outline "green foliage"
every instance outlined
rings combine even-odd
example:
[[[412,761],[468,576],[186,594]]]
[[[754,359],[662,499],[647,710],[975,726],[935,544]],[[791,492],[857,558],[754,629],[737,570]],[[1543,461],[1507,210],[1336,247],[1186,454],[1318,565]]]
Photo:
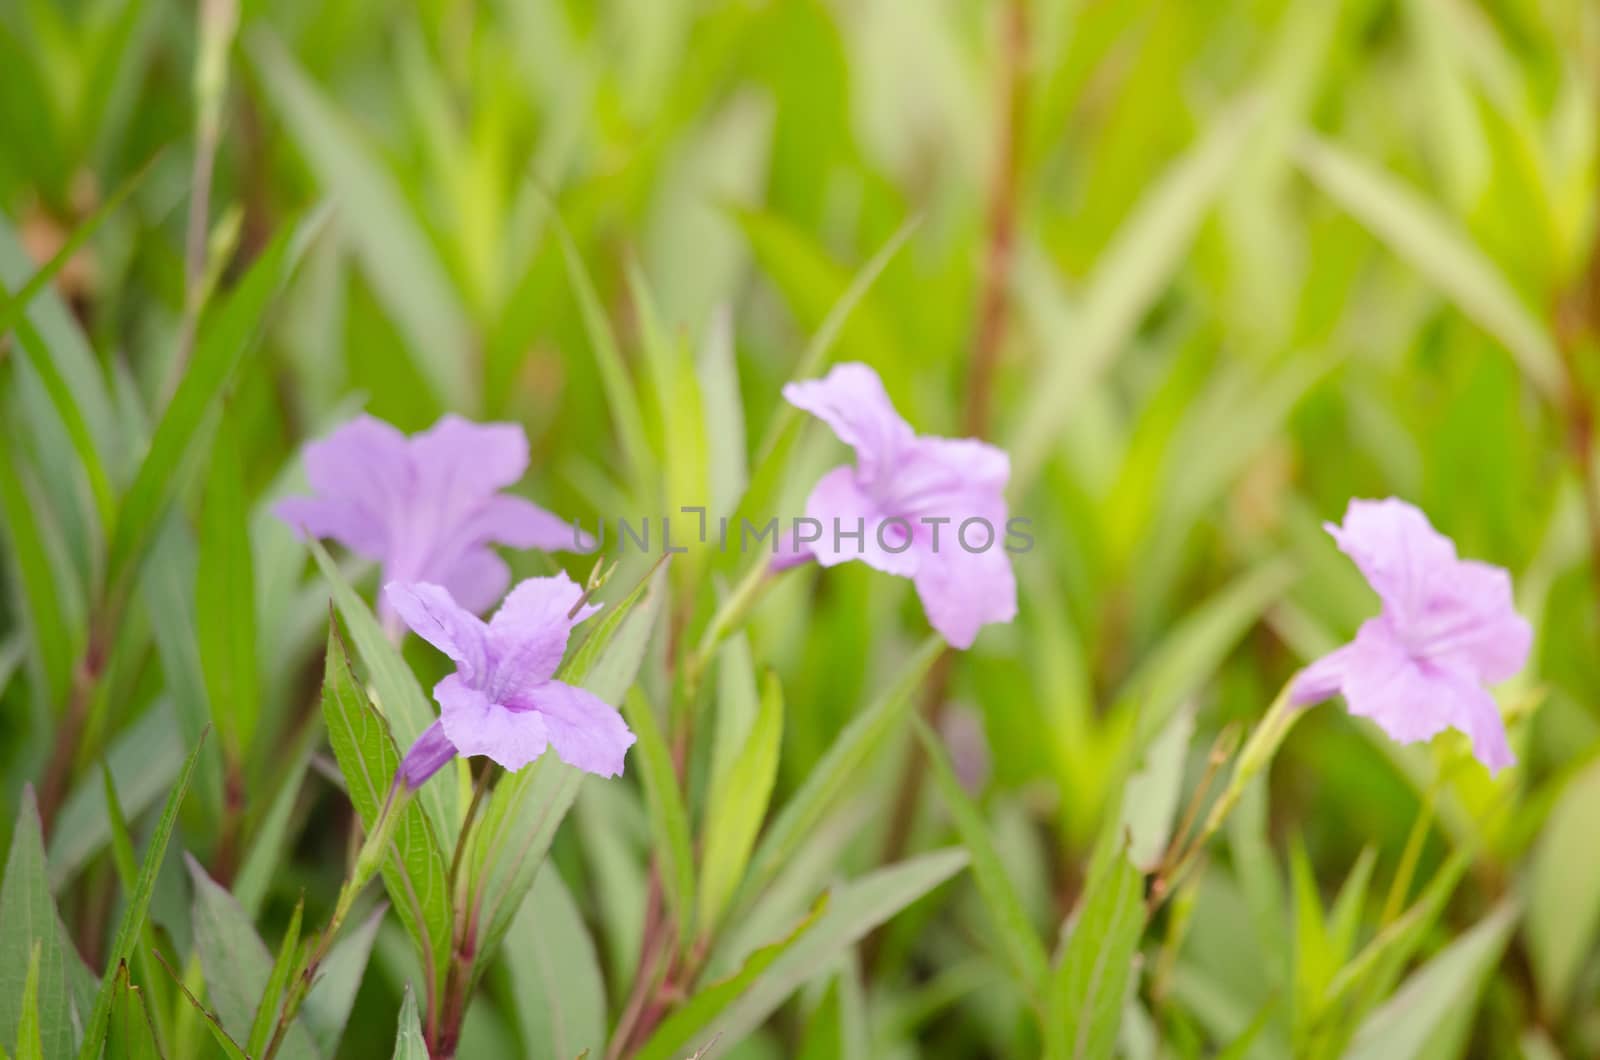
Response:
[[[9,854],[0,884],[0,1057],[312,1057],[535,1056],[1570,1057],[1600,1055],[1600,864],[1589,818],[1600,788],[1598,551],[1600,17],[1593,5],[1505,0],[847,3],[826,0],[452,3],[14,0],[0,19],[0,746]],[[370,557],[298,537],[272,510],[306,488],[303,446],[362,409],[414,433],[446,412],[518,425],[529,437],[529,474],[508,491],[610,534],[601,557],[496,548],[516,579],[567,570],[604,609],[575,630],[559,675],[621,709],[636,737],[621,778],[588,778],[550,751],[516,775],[458,760],[410,796],[394,786],[401,757],[436,718],[445,659],[380,614]],[[1012,458],[1008,501],[1033,543],[1014,557],[1020,613],[958,653],[933,638],[912,585],[858,564],[785,568],[739,530],[801,515],[817,477],[854,456],[781,388],[865,360],[919,434],[983,433]],[[1356,496],[1416,501],[1465,555],[1506,568],[1538,641],[1526,671],[1494,691],[1519,764],[1491,780],[1456,733],[1401,747],[1338,703],[1269,714],[1299,667],[1348,639],[1378,604],[1322,526]],[[663,565],[618,540],[617,521],[667,518],[682,552]]]

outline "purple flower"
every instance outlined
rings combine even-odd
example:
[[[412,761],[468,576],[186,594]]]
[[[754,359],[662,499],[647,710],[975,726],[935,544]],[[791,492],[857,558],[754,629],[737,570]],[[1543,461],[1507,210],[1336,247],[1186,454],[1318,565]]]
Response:
[[[1004,492],[1009,476],[1009,459],[1003,451],[977,440],[919,437],[894,409],[877,374],[865,364],[849,363],[836,366],[824,379],[788,384],[782,393],[791,404],[824,420],[855,451],[857,463],[832,469],[816,484],[807,501],[806,516],[820,525],[820,537],[807,547],[824,567],[857,558],[878,570],[912,579],[932,626],[957,648],[969,648],[982,624],[1011,621],[1016,615],[1016,583],[1004,545],[1008,515]]]
[[[1428,739],[1450,726],[1469,736],[1474,754],[1492,773],[1515,762],[1495,700],[1484,687],[1508,679],[1525,665],[1532,639],[1531,627],[1513,608],[1510,577],[1504,569],[1457,557],[1453,542],[1433,529],[1422,511],[1393,497],[1382,501],[1351,500],[1343,526],[1326,525],[1340,547],[1355,562],[1381,599],[1382,611],[1362,625],[1354,641],[1309,665],[1297,680],[1292,697],[1297,704],[1310,704],[1342,691],[1352,713],[1370,718],[1401,744]]]
[[[521,478],[528,464],[528,444],[522,428],[511,423],[477,424],[447,414],[431,428],[411,438],[385,422],[363,414],[305,448],[304,461],[315,496],[284,499],[273,510],[280,519],[310,536],[334,538],[355,552],[383,563],[383,581],[425,581],[442,585],[470,611],[481,612],[501,596],[510,582],[510,570],[488,545],[557,550],[573,548],[575,532],[558,517],[524,499],[498,492]]]
[[[413,790],[459,753],[468,756],[485,755],[509,770],[518,771],[552,746],[566,764],[608,777],[622,773],[624,754],[635,738],[618,712],[590,692],[552,679],[564,655],[571,628],[600,609],[588,604],[574,611],[582,597],[582,589],[564,574],[521,581],[487,623],[457,605],[446,589],[429,583],[386,585],[385,595],[392,608],[413,631],[450,657],[458,670],[435,684],[434,695],[441,707],[441,717],[416,740],[401,763],[400,774]]]

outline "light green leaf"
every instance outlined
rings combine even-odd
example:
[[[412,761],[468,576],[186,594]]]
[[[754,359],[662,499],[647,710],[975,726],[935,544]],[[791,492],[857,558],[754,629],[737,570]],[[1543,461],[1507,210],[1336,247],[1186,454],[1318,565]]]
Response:
[[[859,939],[960,871],[969,862],[965,850],[951,849],[933,852],[886,867],[836,889],[824,901],[823,907],[781,943],[755,953],[737,975],[696,995],[665,1021],[638,1055],[639,1060],[668,1060],[685,1050],[702,1049],[697,1055],[712,1060],[746,1039],[794,991],[838,960]]]
[[[1477,1008],[1475,1000],[1504,949],[1519,914],[1515,903],[1508,900],[1416,971],[1390,1000],[1371,1014],[1361,1026],[1349,1051],[1344,1054],[1347,1060],[1411,1060],[1424,1056],[1458,1054]],[[1453,1049],[1440,1047],[1441,1040],[1457,1042]]]
[[[945,645],[938,635],[929,637],[902,667],[891,687],[844,729],[801,786],[776,817],[756,851],[736,906],[747,904],[777,875],[827,814],[864,775],[868,763],[903,725],[916,689]]]
[[[732,311],[725,306],[713,311],[697,360],[699,387],[704,408],[709,467],[707,472],[709,516],[715,518],[731,513],[748,483],[747,441],[734,337]]]
[[[132,985],[128,966],[125,962],[118,965],[115,972],[115,993],[113,1009],[109,1025],[105,1056],[119,1060],[160,1060],[161,1056],[149,1010],[142,990]]]
[[[43,683],[42,694],[51,704],[60,702],[67,694],[73,662],[82,638],[68,629],[45,545],[44,531],[36,517],[43,511],[20,476],[24,465],[9,454],[0,461],[0,516],[4,522],[9,568],[7,580],[16,586],[39,678]]]
[[[413,360],[443,404],[468,412],[480,405],[480,386],[471,369],[480,362],[474,349],[470,323],[442,265],[395,182],[275,37],[261,30],[250,33],[247,46],[270,103],[276,108],[319,180],[336,201],[341,222],[379,299],[404,335]]]
[[[259,708],[253,563],[249,535],[249,506],[244,494],[243,464],[235,418],[225,414],[220,420],[211,451],[211,463],[201,515],[195,593],[195,614],[200,658],[210,705],[210,714],[228,761],[237,767],[256,730]]]
[[[1049,960],[1009,872],[1002,861],[982,812],[970,799],[956,775],[940,739],[919,716],[913,715],[912,724],[926,755],[935,784],[953,818],[964,846],[971,855],[974,877],[998,937],[996,946],[1024,996],[1037,1005],[1049,973]]]
[[[16,1048],[17,1060],[44,1060],[40,1020],[39,988],[41,949],[41,942],[35,941],[30,950],[20,1004],[20,1020],[17,1032]]]
[[[691,939],[694,892],[694,864],[687,812],[670,752],[659,726],[655,712],[644,692],[637,685],[624,697],[623,712],[637,739],[632,758],[640,770],[653,839],[652,848],[660,862],[664,894],[679,932],[679,942],[686,946]]]
[[[396,1042],[392,1060],[430,1060],[422,1031],[416,1001],[408,983],[404,990],[398,1022]]]
[[[1140,770],[1129,778],[1124,789],[1121,811],[1122,826],[1129,838],[1128,859],[1143,872],[1153,871],[1166,851],[1182,791],[1184,765],[1195,727],[1194,710],[1190,708],[1178,710],[1147,748]]]
[[[182,801],[187,792],[204,742],[194,747],[170,793],[149,845],[136,882],[117,928],[107,962],[107,967],[86,1026],[80,1059],[92,1060],[98,1053],[111,1012],[117,967],[131,958],[139,938]]]
[[[321,1056],[335,1056],[349,1020],[356,996],[364,978],[373,946],[387,910],[381,906],[335,944],[322,964],[316,980],[303,1005],[300,1017],[309,1030]]]
[[[177,488],[180,474],[199,444],[203,424],[212,416],[221,393],[256,336],[271,301],[286,280],[297,258],[298,243],[312,228],[292,229],[282,229],[224,301],[210,309],[202,320],[193,356],[154,434],[139,470],[123,501],[112,542],[107,583],[116,593],[141,559]]]
[[[1112,1057],[1116,1041],[1117,1030],[1127,991],[1135,971],[1139,942],[1146,920],[1142,876],[1120,848],[1107,848],[1091,874],[1076,921],[1059,955],[1050,989],[1046,1034],[1049,1054],[1057,1060]]]
[[[578,908],[555,866],[547,862],[540,870],[507,935],[504,951],[511,987],[511,1007],[519,1023],[524,1056],[576,1057],[586,1050],[597,1057],[606,1045],[606,991],[594,944]]]
[[[1456,303],[1458,309],[1506,347],[1530,382],[1550,400],[1560,401],[1564,390],[1559,357],[1549,334],[1494,264],[1447,217],[1415,191],[1334,144],[1308,134],[1296,145],[1295,159],[1310,178],[1381,241]]]
[[[356,681],[342,639],[331,629],[327,647],[322,703],[324,723],[349,796],[365,828],[372,829],[389,798],[401,758],[385,722]],[[385,886],[400,919],[418,947],[425,973],[436,977],[433,987],[441,989],[449,959],[452,924],[447,862],[427,816],[415,800],[403,805],[382,870]]]
[[[0,891],[0,1042],[16,1041],[26,1020],[35,1024],[33,1034],[42,1041],[44,1054],[53,1058],[73,1055],[75,1043],[74,1023],[81,1023],[82,1011],[73,1015],[68,962],[77,956],[67,949],[48,882],[37,807],[31,786],[24,787]],[[37,989],[37,1010],[26,1011],[22,1002],[31,961]]]
[[[1600,843],[1595,842],[1594,813],[1600,802],[1600,759],[1596,759],[1570,780],[1548,816],[1532,862],[1526,920],[1526,932],[1533,967],[1546,1013],[1554,1020],[1565,1009],[1585,962],[1593,955],[1596,934],[1600,927]]]
[[[300,960],[300,936],[304,907],[303,895],[296,903],[257,1007],[248,1037],[246,1051],[253,1056],[260,1055],[267,1045],[277,1022],[285,989]]]
[[[764,682],[760,708],[740,748],[727,763],[726,770],[711,777],[704,827],[698,929],[702,934],[713,932],[741,880],[766,812],[776,777],[783,730],[784,701],[781,686],[775,674],[769,671]]]
[[[1187,255],[1191,239],[1225,187],[1259,114],[1258,107],[1246,102],[1217,117],[1205,137],[1169,168],[1146,193],[1098,261],[1070,332],[1048,336],[1054,356],[1030,389],[1032,395],[1007,448],[1012,455],[1012,494],[1020,497],[1046,461],[1064,423],[1073,416],[1076,404],[1131,340],[1146,313]]]

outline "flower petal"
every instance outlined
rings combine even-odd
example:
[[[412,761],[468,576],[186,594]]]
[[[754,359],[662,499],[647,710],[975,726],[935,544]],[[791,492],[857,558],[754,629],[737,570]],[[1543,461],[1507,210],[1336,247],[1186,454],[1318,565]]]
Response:
[[[1450,539],[1436,531],[1419,509],[1394,497],[1378,501],[1351,499],[1342,527],[1331,524],[1325,526],[1343,551],[1353,559],[1403,630],[1425,618],[1431,596],[1440,586],[1449,584],[1457,566],[1455,547]]]
[[[458,605],[447,590],[435,584],[390,582],[385,588],[385,599],[407,626],[456,662],[463,678],[474,683],[487,673],[488,667],[486,628],[481,620]]]
[[[509,423],[475,423],[448,413],[427,430],[413,437],[410,443],[420,493],[424,496],[481,499],[521,479],[528,465],[528,444],[525,431],[520,425]]]
[[[406,785],[409,790],[415,790],[457,756],[457,750],[446,735],[441,721],[436,720],[417,739],[408,750],[399,765],[398,776]]]
[[[966,551],[952,535],[937,554],[925,554],[913,580],[930,623],[954,648],[965,649],[972,645],[980,628],[989,623],[1013,621],[1017,612],[1016,582],[1009,556],[998,533],[987,550],[974,553]]]
[[[1307,706],[1329,698],[1339,693],[1343,687],[1350,661],[1356,653],[1356,645],[1352,643],[1340,647],[1307,665],[1297,676],[1291,694],[1291,701],[1297,706]]]
[[[299,534],[312,538],[329,538],[338,541],[349,549],[370,559],[382,559],[387,549],[387,524],[374,519],[361,507],[344,499],[316,497],[288,497],[277,502],[272,508],[273,514]]]
[[[918,570],[919,554],[914,544],[915,524],[911,521],[883,526],[885,517],[876,504],[858,485],[856,468],[841,466],[825,474],[814,487],[806,503],[806,516],[820,524],[820,539],[805,545],[823,566],[831,566],[852,560],[859,560],[878,570],[902,576],[911,576]],[[913,539],[903,538],[909,530]],[[902,551],[892,551],[903,543]],[[880,529],[883,533],[883,543],[879,539]]]
[[[477,615],[488,609],[503,597],[511,581],[511,572],[505,561],[488,547],[474,547],[464,551],[442,574],[442,584],[463,609]]]
[[[893,481],[886,486],[885,508],[904,515],[929,516],[950,516],[959,519],[986,513],[996,504],[1004,511],[1004,492],[1010,476],[1009,457],[1003,450],[976,439],[953,439],[925,437],[916,439],[894,471]]]
[[[1453,577],[1438,585],[1412,636],[1421,646],[1419,653],[1461,671],[1475,674],[1480,681],[1493,684],[1509,679],[1525,666],[1532,643],[1532,626],[1514,610],[1510,575],[1504,569],[1473,561],[1458,562]]]
[[[622,774],[625,752],[636,741],[619,712],[588,691],[557,681],[550,681],[536,689],[530,698],[533,710],[543,717],[549,741],[566,764],[603,776],[616,776]]]
[[[565,652],[571,628],[599,610],[596,605],[586,605],[570,618],[569,613],[582,597],[583,589],[562,572],[555,576],[525,579],[515,587],[489,621],[488,640],[494,661],[493,695],[504,702],[520,702],[532,689],[548,680],[555,673]]]
[[[863,484],[870,486],[892,471],[902,452],[915,441],[915,433],[896,411],[875,370],[861,363],[844,363],[836,366],[822,379],[789,383],[783,389],[783,396],[791,405],[811,413],[826,422],[840,439],[855,450]]]
[[[465,536],[479,543],[492,542],[519,549],[538,549],[546,551],[592,551],[595,546],[593,536],[574,528],[573,524],[521,497],[495,494],[481,506],[462,531]]]
[[[545,719],[536,711],[514,711],[494,702],[480,690],[470,687],[457,675],[448,675],[434,687],[434,696],[441,706],[441,723],[447,736],[461,754],[467,756],[485,755],[508,770],[517,771],[540,756],[548,746]]]

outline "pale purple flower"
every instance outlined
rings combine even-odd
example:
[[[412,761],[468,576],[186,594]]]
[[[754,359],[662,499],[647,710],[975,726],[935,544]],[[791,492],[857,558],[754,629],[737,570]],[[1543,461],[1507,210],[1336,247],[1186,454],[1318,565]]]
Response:
[[[1402,743],[1427,740],[1450,726],[1469,736],[1474,754],[1492,773],[1515,762],[1495,700],[1484,687],[1507,680],[1524,666],[1531,646],[1532,628],[1514,611],[1510,578],[1505,570],[1481,562],[1459,559],[1452,541],[1434,530],[1421,510],[1392,497],[1383,501],[1351,500],[1342,526],[1326,525],[1342,551],[1352,558],[1382,600],[1381,613],[1363,624],[1353,642],[1312,663],[1299,677],[1291,697],[1298,704],[1310,704],[1342,691],[1352,713],[1373,719],[1390,737]]]
[[[522,427],[506,423],[478,424],[448,414],[427,430],[408,438],[392,425],[363,414],[305,448],[304,463],[315,496],[288,498],[275,505],[276,516],[309,536],[333,538],[355,552],[382,563],[384,581],[430,582],[444,586],[468,610],[481,613],[504,593],[511,579],[508,567],[489,545],[560,550],[574,548],[573,527],[526,499],[498,492],[520,480],[528,464],[528,443]]]
[[[600,609],[591,605],[578,606],[583,590],[562,572],[558,576],[527,579],[514,589],[487,623],[458,605],[444,587],[426,583],[386,585],[385,597],[406,625],[453,660],[458,669],[434,685],[442,716],[413,743],[401,764],[400,775],[413,790],[456,755],[485,755],[510,771],[520,770],[551,746],[565,763],[595,774],[613,776],[622,773],[624,754],[635,738],[619,713],[592,693],[552,678],[564,655],[571,628]]]
[[[824,567],[858,558],[879,571],[912,578],[931,625],[958,649],[971,646],[982,624],[1011,621],[1016,615],[1016,583],[1005,547],[1008,513],[1004,492],[1009,476],[1009,458],[1002,450],[977,440],[920,437],[897,413],[876,373],[863,363],[839,364],[823,379],[788,384],[782,393],[791,404],[824,420],[841,440],[855,449],[856,463],[835,468],[822,477],[807,499],[806,514],[821,526],[821,537],[805,546]]]

